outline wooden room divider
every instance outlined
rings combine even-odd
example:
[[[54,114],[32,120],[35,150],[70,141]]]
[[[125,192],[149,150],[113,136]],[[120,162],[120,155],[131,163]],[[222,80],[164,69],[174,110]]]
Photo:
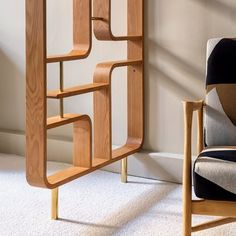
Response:
[[[143,144],[144,130],[144,35],[143,29],[144,15],[144,0],[127,0],[127,24],[128,32],[126,36],[114,36],[111,27],[111,0],[73,0],[73,48],[68,54],[47,56],[46,23],[46,0],[26,0],[26,117],[26,169],[28,182],[33,186],[52,189],[52,219],[58,219],[58,187],[69,182],[103,167],[117,161],[122,160],[122,181],[127,182],[127,157],[139,151]],[[114,41],[127,40],[127,59],[119,61],[106,62],[100,63],[96,66],[92,83],[69,88],[64,88],[63,62],[84,59],[91,53],[92,43],[92,24],[95,37],[99,40]],[[128,124],[127,141],[122,147],[112,150],[111,107],[112,92],[111,87],[113,70],[120,67],[127,67],[128,104],[127,117]],[[67,124],[73,124],[73,167],[67,169],[48,176],[47,171],[47,130]],[[92,132],[92,121],[88,115],[80,114],[65,114],[63,99],[69,97],[83,94],[85,93],[93,93],[93,105],[94,115]],[[55,91],[47,91],[47,63],[58,63],[60,74],[60,88]],[[47,117],[47,99],[57,99],[60,104],[60,114],[55,117]],[[92,151],[92,133],[94,142]]]

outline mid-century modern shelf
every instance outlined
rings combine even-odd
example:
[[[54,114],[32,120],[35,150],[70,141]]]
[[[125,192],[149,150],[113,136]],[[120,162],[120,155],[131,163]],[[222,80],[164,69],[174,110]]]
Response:
[[[142,147],[144,135],[144,41],[143,25],[144,11],[144,0],[127,0],[127,22],[128,34],[124,36],[114,36],[111,27],[111,0],[73,0],[73,48],[68,54],[47,56],[46,25],[46,0],[26,0],[26,61],[27,65],[26,86],[26,137],[27,179],[30,184],[34,186],[52,189],[52,218],[56,219],[58,215],[58,187],[69,182],[103,167],[117,161],[122,160],[122,181],[126,183],[127,175],[127,156],[137,152]],[[127,56],[126,60],[97,63],[91,83],[64,89],[64,81],[63,62],[68,61],[86,59],[92,52],[92,27],[95,37],[99,40],[115,41],[127,40]],[[111,87],[113,70],[121,67],[127,67],[128,93],[128,107],[127,114],[128,126],[126,143],[120,148],[112,150],[112,130],[111,119],[112,107],[111,103],[112,95]],[[68,124],[73,124],[73,166],[47,177],[47,130],[62,126]],[[85,114],[65,114],[63,99],[68,97],[81,95],[85,93],[93,93],[93,109],[94,113],[93,124],[93,131],[91,118]],[[47,91],[47,63],[58,63],[60,70],[60,87],[53,91]],[[55,117],[47,117],[47,99],[55,99],[59,101],[60,107],[60,114]]]

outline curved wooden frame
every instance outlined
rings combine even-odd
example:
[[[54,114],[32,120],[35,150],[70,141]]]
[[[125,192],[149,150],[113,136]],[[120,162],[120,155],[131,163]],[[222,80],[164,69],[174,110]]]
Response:
[[[91,20],[92,4],[91,0],[73,0],[73,48],[69,53],[62,55],[52,55],[47,57],[47,63],[51,63],[63,61],[68,61],[82,59],[88,57],[90,53],[92,44],[91,34],[92,28]]]
[[[184,148],[184,158],[183,181],[183,236],[190,236],[192,232],[196,232],[198,231],[207,229],[221,225],[229,223],[236,222],[236,202],[224,201],[200,200],[192,200],[192,153],[191,149],[192,145],[192,126],[193,114],[195,110],[197,112],[198,122],[198,130],[197,149],[199,154],[203,149],[203,113],[204,101],[199,101],[195,102],[184,102],[184,125],[185,129]],[[192,227],[192,214],[205,215],[219,216],[226,217],[208,222]]]
[[[128,79],[128,137],[126,145],[122,148],[119,149],[120,153],[128,147],[134,146],[134,152],[138,150],[142,146],[143,140],[143,116],[139,114],[143,114],[143,96],[142,91],[133,87],[134,84],[139,87],[140,89],[143,85],[142,72],[142,60],[129,60],[125,61],[119,61],[103,63],[98,64],[95,71],[94,78],[94,83],[106,83],[110,85],[109,87],[101,90],[94,93],[94,157],[97,158],[107,159],[108,160],[112,158],[111,151],[112,147],[111,138],[111,89],[112,73],[115,68],[122,67],[132,67],[134,75]],[[110,127],[110,129],[104,129],[104,127]],[[134,108],[139,106],[138,111]],[[134,83],[131,82],[135,80]]]
[[[139,40],[143,37],[142,31],[142,27],[138,27],[142,24],[142,19],[139,14],[135,15],[133,13],[132,18],[138,17],[139,21],[135,20],[136,24],[140,25],[136,27],[131,27],[133,28],[132,32],[128,32],[128,36],[116,36],[112,33],[111,20],[112,16],[111,15],[111,0],[94,0],[94,4],[93,11],[95,16],[94,19],[95,19],[94,24],[94,31],[95,37],[99,40],[106,40],[110,41],[111,40],[115,41],[128,40]],[[142,2],[142,0],[127,0],[128,6],[129,8],[129,5],[133,7],[133,12],[140,12],[141,9],[143,9]],[[130,16],[128,13],[128,19]],[[130,19],[127,21],[130,22]]]
[[[102,63],[98,64],[95,70],[94,75],[93,83],[69,88],[64,88],[63,84],[63,62],[84,58],[88,56],[92,45],[91,38],[91,21],[95,21],[94,26],[95,32],[101,35],[110,35],[110,28],[102,29],[97,28],[98,24],[102,19],[98,17],[91,17],[91,0],[74,0],[74,49],[68,54],[47,57],[46,28],[46,0],[26,0],[26,112],[26,169],[27,181],[34,186],[52,189],[52,218],[56,219],[58,215],[57,209],[58,205],[58,187],[80,177],[112,163],[117,161],[122,160],[122,181],[126,183],[127,175],[127,156],[136,152],[142,147],[144,136],[144,49],[143,31],[144,13],[143,9],[144,5],[144,0],[128,0],[128,37],[124,37],[114,38],[117,40],[128,40],[127,47],[127,60]],[[112,150],[111,137],[112,132],[111,127],[111,89],[112,73],[115,68],[127,66],[128,92],[128,136],[126,144],[118,149]],[[67,124],[74,124],[73,135],[74,146],[73,149],[73,167],[64,170],[47,177],[47,130]],[[92,127],[90,117],[86,115],[70,114],[64,114],[63,98],[91,92],[94,93],[94,149],[92,158]],[[60,68],[60,89],[53,91],[47,91],[47,63],[59,62]],[[60,116],[52,117],[47,118],[47,104],[46,99],[58,99],[60,102]],[[94,0],[95,8],[96,8],[101,0]],[[115,40],[113,38],[99,38],[103,40]]]

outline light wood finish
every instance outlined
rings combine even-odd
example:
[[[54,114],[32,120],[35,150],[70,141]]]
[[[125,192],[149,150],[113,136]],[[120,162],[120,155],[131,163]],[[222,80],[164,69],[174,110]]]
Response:
[[[68,168],[64,170],[63,170],[51,175],[47,178],[48,180],[49,186],[53,186],[53,188],[55,188],[67,183],[85,175],[89,173],[89,171],[88,173],[89,168],[81,167],[73,167],[75,166]]]
[[[91,0],[73,0],[73,46],[72,50],[68,53],[63,55],[49,55],[47,58],[47,63],[51,63],[63,61],[69,61],[74,60],[83,59],[89,56],[91,49],[92,42],[91,37],[91,27],[92,29],[91,21],[91,17],[92,5]]]
[[[192,201],[192,213],[195,214],[208,215],[219,216],[228,217],[232,217],[236,218],[236,202],[222,201],[203,200],[200,200],[196,201]]]
[[[203,230],[212,228],[226,224],[232,223],[236,221],[236,219],[234,218],[221,218],[223,219],[219,219],[207,222],[208,223],[205,223],[192,227],[192,232],[197,232]]]
[[[64,114],[64,117],[62,118],[59,116],[51,117],[47,119],[47,129],[50,129],[65,125],[76,122],[77,121],[87,119],[91,120],[90,119],[87,115],[70,114]]]
[[[92,126],[91,121],[88,115],[85,119],[74,122],[74,128],[73,139],[74,149],[73,162],[74,166],[78,167],[82,167],[91,168],[92,166],[92,130],[91,132]]]
[[[60,92],[62,93],[64,90],[64,67],[63,62],[58,63],[60,64]],[[60,98],[60,117],[63,118],[64,116],[64,102],[63,98]]]
[[[104,159],[94,158],[92,160],[92,166],[91,168],[79,167],[74,167],[74,166],[64,170],[58,172],[48,177],[48,181],[49,185],[51,188],[55,188],[62,185],[74,180],[78,178],[93,172],[106,166],[123,159],[124,158],[137,152],[141,149],[139,144],[135,144],[131,146],[125,145],[123,147],[113,150],[112,151],[112,159],[108,160]]]
[[[111,124],[111,86],[99,91],[94,92],[94,158],[105,159],[109,160],[112,158],[111,153],[112,147]],[[137,120],[141,115],[143,121],[143,100],[142,91],[139,87],[135,87],[139,81],[137,77],[137,79],[134,87],[128,86],[128,137],[127,144],[131,142],[136,142],[141,145],[143,137],[143,123],[140,123],[139,122],[139,126],[134,126]],[[128,66],[133,67],[142,68],[142,60],[141,59],[137,60],[132,60],[120,61],[101,63],[97,65],[94,75],[94,83],[108,83],[111,85],[112,79],[112,73],[115,68]],[[135,98],[140,101],[137,114],[136,118],[135,116],[130,117],[129,111],[132,109],[137,108],[132,104],[136,102]],[[139,97],[133,97],[137,94],[132,95],[133,103],[129,102],[131,99],[130,97],[133,90],[138,92],[142,100],[141,102]],[[130,130],[133,131],[133,127],[139,132],[135,133],[131,133]],[[128,82],[131,78],[135,79],[133,76],[128,78]],[[141,78],[142,81],[142,75]]]
[[[185,131],[184,136],[184,156],[183,177],[183,220],[184,230],[183,235],[186,236],[190,235],[191,233],[192,216],[190,215],[192,214],[191,209],[192,187],[191,170],[191,143],[192,129],[193,109],[193,105],[192,103],[184,102],[184,127]]]
[[[204,102],[202,101],[192,102],[187,101],[183,102],[184,112],[184,127],[185,131],[184,136],[184,157],[183,180],[183,236],[190,236],[192,232],[203,230],[236,221],[236,203],[227,201],[226,202],[222,201],[200,200],[192,200],[192,149],[191,151],[192,143],[192,125],[193,115],[195,111],[197,112],[198,128],[197,149],[199,154],[203,149],[203,112]],[[228,218],[220,219],[216,220],[192,227],[192,215],[195,214],[204,215],[223,216]]]
[[[58,218],[58,202],[59,198],[58,200],[59,189],[57,188],[53,189],[51,191],[52,196],[51,201],[52,199],[51,208],[51,219],[53,220],[57,220]]]
[[[57,90],[49,91],[47,94],[47,96],[48,98],[57,99],[69,97],[83,94],[93,92],[99,90],[104,89],[109,87],[109,84],[105,83],[92,83],[90,84],[82,85],[69,88],[62,90],[64,91]]]
[[[37,0],[26,0],[26,74],[26,173],[28,182],[32,185],[40,187],[47,187],[46,174],[46,141],[47,137],[46,132],[46,58],[46,30],[45,26],[46,22],[46,0],[39,1]]]
[[[128,32],[128,36],[114,36],[112,32],[111,25],[112,12],[111,11],[111,0],[94,0],[93,10],[94,18],[93,16],[94,22],[94,31],[95,37],[99,40],[111,40],[116,41],[127,40],[131,40],[133,41],[142,39],[143,35],[140,31],[142,30],[142,18],[140,9],[137,9],[139,11],[134,11],[136,10],[136,4],[139,5],[144,0],[135,0],[135,4],[133,0],[127,0],[129,6],[129,4],[134,9],[130,9],[129,8],[128,13],[131,19],[131,17],[136,18],[139,22],[136,21],[135,23],[140,25],[141,27],[139,28],[134,28],[133,32]],[[131,10],[132,12],[129,11]]]
[[[91,16],[92,8],[92,0],[73,0],[73,49],[67,54],[63,55],[47,56],[46,29],[46,0],[26,0],[26,106],[26,157],[27,179],[30,185],[52,189],[52,219],[58,219],[58,190],[60,186],[112,163],[124,159],[123,163],[125,164],[128,156],[137,152],[142,147],[144,136],[144,49],[144,34],[143,30],[144,16],[144,0],[127,0],[128,18],[128,36],[114,36],[111,31],[111,0],[94,0],[94,17]],[[98,64],[94,73],[93,83],[85,85],[76,86],[72,88],[64,88],[63,62],[85,58],[89,55],[92,44],[91,25],[94,21],[94,33],[101,40],[128,40],[126,60],[102,63]],[[112,73],[114,69],[120,67],[127,67],[128,73],[127,77],[128,81],[128,122],[127,141],[122,147],[112,150],[111,141],[111,100],[112,96],[111,91]],[[47,130],[61,126],[73,123],[73,166],[69,168],[47,176]],[[64,114],[63,98],[90,92],[94,93],[94,148],[92,152],[92,126],[89,116],[77,114]],[[47,92],[46,86],[47,82],[47,63],[59,62],[60,70],[60,89]],[[47,98],[59,99],[60,105],[60,115],[47,118]]]
[[[197,136],[198,134],[197,139],[197,151],[199,155],[202,151],[204,146],[203,133],[203,107],[204,107],[203,103],[202,103],[197,111],[197,118],[198,126],[197,124],[198,129]]]
[[[122,159],[121,164],[121,182],[123,183],[127,183],[127,158],[123,158],[125,159]]]
[[[144,73],[144,63],[128,67],[128,137],[127,144],[132,146],[134,144],[139,144],[140,148],[143,144],[144,138],[144,88],[144,81],[143,77]],[[144,18],[144,0],[128,0],[127,3],[128,4],[127,9],[128,17],[127,15],[128,23],[128,35],[144,35],[144,30],[143,26]],[[132,60],[133,58],[140,59],[144,62],[144,37],[140,40],[135,41],[129,40],[128,43],[128,60]]]

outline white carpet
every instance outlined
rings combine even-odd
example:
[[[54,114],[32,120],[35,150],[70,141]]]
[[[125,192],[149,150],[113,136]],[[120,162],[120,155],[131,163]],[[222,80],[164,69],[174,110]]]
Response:
[[[60,220],[56,221],[50,220],[50,191],[42,189],[30,187],[26,182],[24,172],[24,158],[11,155],[0,154],[0,236],[33,236],[37,235],[48,236],[105,236],[114,235],[131,236],[135,235],[140,236],[176,236],[181,235],[181,207],[181,187],[180,185],[133,177],[129,177],[129,184],[124,184],[120,183],[120,176],[116,174],[100,171],[81,178],[65,186],[60,189],[60,197],[59,210]],[[232,224],[194,234],[192,235],[213,236],[223,236],[236,235],[236,224]],[[54,163],[50,163],[49,168],[55,170],[65,167],[65,164]],[[207,217],[194,217],[194,222],[200,222]]]

